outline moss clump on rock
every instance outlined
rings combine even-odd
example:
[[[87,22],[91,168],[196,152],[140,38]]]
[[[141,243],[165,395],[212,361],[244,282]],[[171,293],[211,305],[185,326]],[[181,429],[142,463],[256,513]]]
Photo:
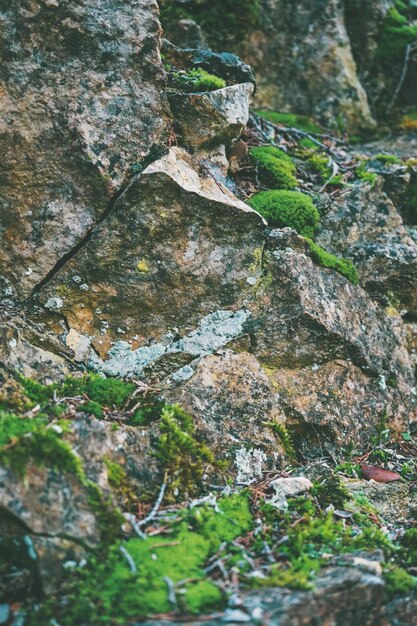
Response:
[[[417,578],[411,575],[404,569],[402,567],[390,566],[384,572],[384,576],[386,587],[386,593],[389,598],[399,594],[409,594],[417,589]]]
[[[162,410],[160,421],[161,435],[158,441],[157,450],[157,456],[162,462],[169,479],[169,484],[171,493],[185,494],[192,495],[197,492],[201,486],[201,481],[206,465],[219,465],[210,449],[203,443],[199,442],[195,436],[195,426],[192,417],[177,405],[166,405]]]
[[[405,14],[408,8],[406,5],[400,6],[392,7],[388,10],[378,42],[377,57],[382,64],[391,68],[393,64],[402,62],[404,58],[404,54],[407,46],[417,40],[417,25],[410,23],[408,16]]]
[[[284,190],[273,190],[269,191],[263,191],[256,194],[249,199],[248,204],[262,215],[267,221],[269,225],[281,228],[286,227],[290,227],[296,230],[300,234],[308,237],[312,237],[319,222],[320,216],[318,210],[313,203],[309,196],[300,192]]]
[[[36,418],[17,415],[12,413],[0,412],[0,460],[2,464],[10,467],[24,477],[28,463],[32,462],[36,465],[58,470],[63,473],[69,473],[75,475],[83,481],[85,477],[80,459],[74,454],[70,445],[62,439],[62,434],[65,430],[65,425],[50,423],[47,417],[41,416]]]
[[[349,280],[352,284],[357,285],[359,281],[358,273],[354,265],[350,260],[339,258],[325,250],[309,238],[305,237],[306,240],[309,246],[311,255],[314,261],[323,266],[336,271]]]
[[[181,70],[168,65],[166,67],[168,72],[169,84],[175,90],[188,93],[212,91],[226,87],[227,83],[224,79],[208,72],[201,68],[195,68],[187,70]],[[144,271],[140,269],[138,263],[138,271]]]
[[[296,172],[296,168],[290,157],[283,151],[273,146],[261,146],[250,149],[250,154],[257,164],[259,177],[261,183],[266,186],[275,189],[294,189],[297,185],[297,180],[295,176]]]

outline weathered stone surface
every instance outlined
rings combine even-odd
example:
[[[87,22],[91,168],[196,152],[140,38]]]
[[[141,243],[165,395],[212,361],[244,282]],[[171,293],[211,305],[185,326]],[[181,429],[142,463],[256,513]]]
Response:
[[[50,336],[45,336],[37,329],[26,322],[20,317],[12,319],[6,319],[0,315],[1,325],[0,330],[0,366],[5,367],[10,371],[18,371],[24,376],[38,380],[44,383],[60,380],[70,373],[71,367],[70,362],[58,354],[66,351],[56,341],[56,337]]]
[[[181,144],[191,148],[229,143],[239,137],[245,127],[249,117],[249,97],[253,90],[253,85],[249,83],[243,83],[210,92],[186,94],[174,94],[169,98]]]
[[[343,478],[347,488],[353,495],[364,495],[375,508],[378,513],[385,522],[390,522],[397,525],[409,518],[411,505],[410,490],[408,483],[398,481],[390,483],[382,483],[374,481],[358,480]]]
[[[111,197],[124,181],[130,165],[145,155],[153,144],[165,141],[167,108],[163,93],[164,73],[158,54],[160,32],[156,0],[134,0],[124,3],[107,0],[99,6],[91,0],[50,2],[17,0],[3,5],[0,20],[0,48],[3,61],[0,73],[0,108],[2,112],[0,143],[2,155],[0,226],[1,239],[0,256],[1,295],[20,299],[29,294],[54,266],[85,234],[106,208]]]
[[[328,125],[332,125],[337,117],[352,131],[366,127],[373,127],[375,123],[371,114],[366,94],[358,78],[344,19],[342,3],[338,0],[323,3],[297,2],[297,7],[282,0],[269,0],[262,4],[259,29],[250,32],[246,40],[239,48],[239,52],[253,68],[258,81],[257,106],[314,115]]]
[[[247,459],[248,465],[244,472],[243,465],[242,449],[248,449],[253,458],[254,450],[259,450],[258,457],[261,461],[260,471],[280,466],[285,457],[280,441],[266,422],[284,423],[285,417],[278,404],[278,397],[255,357],[247,353],[236,354],[229,349],[223,353],[203,357],[196,363],[181,370],[174,375],[173,388],[164,393],[168,401],[177,402],[192,414],[196,420],[197,430],[218,458],[225,458],[231,461],[231,471],[237,475],[246,475],[251,478],[252,465],[250,454]]]
[[[333,202],[324,215],[320,225],[317,240],[323,247],[336,254],[347,257],[353,260],[359,272],[361,284],[377,299],[385,298],[385,303],[391,300],[401,309],[414,312],[417,306],[417,244],[410,236],[399,213],[393,203],[383,190],[382,177],[373,189],[365,185],[359,185]]]
[[[119,200],[107,220],[97,228],[89,242],[57,275],[42,293],[42,301],[48,306],[59,304],[58,312],[65,315],[70,327],[89,336],[102,357],[107,354],[111,341],[124,341],[124,345],[112,347],[115,353],[120,347],[125,354],[139,347],[145,350],[132,356],[142,367],[167,351],[170,345],[175,352],[182,346],[171,345],[192,331],[201,323],[204,328],[213,329],[223,325],[222,319],[204,318],[226,308],[226,317],[235,312],[237,329],[248,316],[243,312],[243,303],[251,289],[250,282],[258,276],[260,270],[256,255],[262,248],[264,221],[260,216],[214,180],[211,175],[198,174],[198,164],[187,153],[175,148],[164,158],[148,167],[142,175],[135,179]],[[200,353],[194,344],[184,349]]]
[[[347,441],[366,445],[369,439],[369,428],[371,424],[375,425],[387,411],[391,419],[400,406],[400,413],[405,417],[409,408],[407,402],[403,404],[403,389],[398,389],[396,380],[392,380],[388,385],[384,376],[371,378],[358,367],[345,360],[332,360],[320,365],[313,365],[300,370],[278,369],[270,372],[271,381],[279,395],[281,405],[287,415],[287,425],[293,433],[294,440],[305,452],[314,446],[324,451],[329,444],[338,446],[345,445]]]

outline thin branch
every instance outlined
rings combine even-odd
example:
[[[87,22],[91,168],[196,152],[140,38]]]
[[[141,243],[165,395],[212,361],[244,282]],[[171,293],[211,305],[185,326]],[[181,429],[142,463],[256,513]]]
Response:
[[[125,547],[120,545],[119,550],[125,557],[129,564],[132,575],[133,574],[137,572],[137,569],[134,561],[132,557]]]
[[[167,485],[166,479],[162,485],[157,499],[154,506],[148,515],[141,521],[136,524],[137,527],[140,528],[144,526],[150,522],[156,515],[160,507],[164,497]]]
[[[387,108],[388,113],[392,109],[398,97],[401,90],[407,74],[409,61],[410,59],[411,53],[417,50],[417,41],[407,45],[404,56],[404,60],[401,75],[398,83],[390,103]]]

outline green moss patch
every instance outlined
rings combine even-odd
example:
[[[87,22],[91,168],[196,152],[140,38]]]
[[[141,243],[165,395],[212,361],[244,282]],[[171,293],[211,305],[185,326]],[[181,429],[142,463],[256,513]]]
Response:
[[[273,190],[258,192],[248,200],[248,204],[262,215],[267,221],[269,225],[281,228],[286,227],[290,227],[294,229],[302,235],[312,237],[319,222],[320,216],[318,210],[314,205],[310,197],[305,194],[299,192],[283,190]]]
[[[178,607],[182,612],[197,613],[222,607],[226,601],[223,592],[205,573],[204,568],[209,558],[226,542],[232,551],[237,549],[230,543],[251,529],[253,525],[247,494],[242,493],[218,500],[217,509],[206,506],[190,510],[182,509],[172,519],[165,522],[169,527],[169,533],[143,539],[134,538],[122,543],[118,542],[110,547],[104,559],[92,558],[86,569],[78,572],[68,584],[68,602],[64,609],[45,605],[33,616],[35,624],[47,623],[47,619],[55,617],[62,626],[72,626],[77,623],[125,623],[130,619],[139,619],[153,614],[169,612]],[[171,602],[174,594],[175,605]]]
[[[10,467],[23,476],[26,471],[27,463],[32,462],[39,466],[45,466],[64,473],[71,473],[84,480],[85,476],[80,459],[74,454],[70,445],[62,439],[62,434],[65,429],[65,424],[51,424],[46,417],[24,417],[0,411],[0,463]]]
[[[187,494],[191,495],[201,489],[201,480],[207,465],[219,465],[210,449],[203,443],[198,441],[195,436],[195,426],[192,417],[177,405],[170,406],[166,405],[162,411],[160,422],[161,434],[157,446],[157,455],[163,464],[166,472],[169,477],[170,491],[179,493],[183,495]]]
[[[294,189],[297,185],[297,180],[295,176],[296,172],[296,168],[290,157],[283,151],[273,146],[261,146],[250,149],[250,154],[256,163],[258,168],[259,179],[262,184],[270,188],[277,189]]]
[[[306,240],[309,246],[312,259],[317,263],[323,266],[336,271],[342,275],[355,285],[357,285],[359,281],[358,273],[353,263],[349,260],[339,258],[328,252],[306,236]]]
[[[171,86],[178,90],[189,93],[196,92],[203,92],[212,91],[226,87],[227,84],[225,80],[215,75],[209,73],[201,68],[196,68],[185,71],[169,67],[168,70]]]

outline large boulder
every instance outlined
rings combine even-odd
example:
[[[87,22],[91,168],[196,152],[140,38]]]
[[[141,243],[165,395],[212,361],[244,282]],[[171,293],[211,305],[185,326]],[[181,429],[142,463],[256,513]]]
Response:
[[[0,218],[0,280],[1,296],[19,300],[27,296],[48,274],[87,234],[92,226],[105,212],[112,197],[124,182],[130,167],[148,153],[153,145],[166,141],[168,110],[163,88],[164,72],[158,52],[160,33],[156,0],[134,0],[124,3],[108,0],[99,4],[91,1],[18,0],[12,3],[2,2],[0,20],[0,49],[3,62],[0,71],[0,107],[3,115],[0,124],[1,167]]]

